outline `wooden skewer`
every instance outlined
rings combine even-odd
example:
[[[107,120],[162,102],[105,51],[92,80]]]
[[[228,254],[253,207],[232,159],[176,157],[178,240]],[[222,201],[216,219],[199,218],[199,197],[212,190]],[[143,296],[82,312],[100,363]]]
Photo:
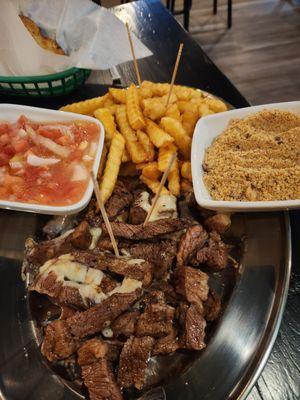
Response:
[[[110,222],[107,216],[107,215],[98,185],[97,181],[93,172],[94,171],[91,171],[91,175],[94,187],[94,190],[99,208],[100,208],[102,215],[103,218],[112,243],[115,254],[118,257],[120,257],[119,251],[117,245],[111,226]]]
[[[145,225],[148,223],[154,209],[156,205],[161,192],[163,187],[164,187],[166,181],[172,166],[177,154],[175,153],[173,153],[169,160],[166,170],[165,170],[161,180],[160,183],[158,190],[155,196],[152,204],[150,210],[149,210],[143,225]]]
[[[179,47],[177,56],[175,64],[171,81],[170,88],[167,99],[166,103],[166,107],[167,109],[170,99],[174,84],[177,73],[177,72],[179,65],[180,60],[183,48],[183,43],[181,43]]]
[[[141,86],[141,78],[135,53],[133,44],[131,34],[128,23],[126,23],[127,32],[130,45],[132,55],[134,64],[135,71],[137,79],[139,86]]]

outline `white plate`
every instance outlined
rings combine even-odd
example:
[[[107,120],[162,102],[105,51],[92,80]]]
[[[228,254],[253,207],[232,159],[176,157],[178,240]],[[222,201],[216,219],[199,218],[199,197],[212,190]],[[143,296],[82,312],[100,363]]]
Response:
[[[277,109],[284,110],[300,114],[300,101],[279,103],[256,106],[233,110],[208,116],[200,119],[195,128],[192,145],[192,152],[191,157],[193,185],[196,199],[198,204],[203,207],[214,210],[227,211],[267,211],[284,210],[300,208],[300,199],[296,200],[272,201],[221,201],[212,199],[204,183],[203,178],[204,172],[202,168],[202,164],[204,159],[205,151],[211,144],[214,139],[222,133],[227,126],[230,120],[234,118],[244,118],[250,115],[258,112],[264,109]]]
[[[72,113],[27,106],[8,104],[0,104],[0,120],[3,121],[15,122],[22,114],[28,118],[40,122],[60,122],[65,121],[80,120],[92,122],[99,126],[100,132],[98,146],[94,161],[93,168],[94,173],[97,173],[103,148],[104,138],[105,131],[102,124],[94,118],[88,116]],[[91,179],[83,196],[79,202],[66,206],[51,206],[34,204],[19,202],[0,200],[0,208],[11,209],[21,211],[48,214],[63,215],[76,213],[83,209],[88,203],[92,195],[93,189],[93,184]]]

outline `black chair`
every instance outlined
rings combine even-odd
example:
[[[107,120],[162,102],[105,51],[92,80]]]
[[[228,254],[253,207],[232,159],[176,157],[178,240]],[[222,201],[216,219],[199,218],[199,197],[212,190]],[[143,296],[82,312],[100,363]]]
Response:
[[[167,0],[166,3],[166,7],[173,13],[171,14],[178,15],[183,14],[184,22],[184,27],[186,30],[190,30],[189,29],[190,12],[192,5],[192,0],[184,0],[183,7],[183,9],[181,10],[175,11],[175,0]]]
[[[228,29],[230,29],[232,25],[232,0],[227,0],[227,25]],[[218,0],[213,0],[213,13],[216,14],[217,14],[218,2]]]

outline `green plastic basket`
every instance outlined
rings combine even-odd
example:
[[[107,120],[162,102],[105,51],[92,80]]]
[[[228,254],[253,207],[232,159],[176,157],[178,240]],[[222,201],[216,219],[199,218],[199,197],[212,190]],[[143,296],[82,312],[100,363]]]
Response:
[[[34,76],[12,77],[0,76],[0,94],[28,97],[53,97],[68,94],[78,87],[83,84],[90,74],[92,70],[84,69],[74,68],[69,69],[58,73],[48,75]]]

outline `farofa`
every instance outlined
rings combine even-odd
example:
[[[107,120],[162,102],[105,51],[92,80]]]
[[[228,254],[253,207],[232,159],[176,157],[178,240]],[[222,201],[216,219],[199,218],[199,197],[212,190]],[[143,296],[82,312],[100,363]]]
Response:
[[[292,113],[278,110],[264,110],[242,120],[232,120],[224,131],[212,144],[206,151],[203,167],[204,171],[204,181],[213,199],[217,200],[260,201],[277,200],[300,199],[300,116]]]

